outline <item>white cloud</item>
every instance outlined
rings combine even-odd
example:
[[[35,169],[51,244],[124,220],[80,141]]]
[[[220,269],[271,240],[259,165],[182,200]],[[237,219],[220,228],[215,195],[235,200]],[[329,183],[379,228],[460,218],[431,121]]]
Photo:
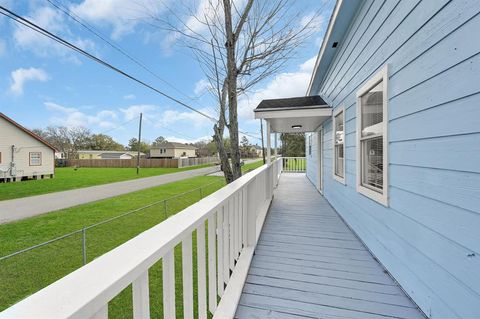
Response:
[[[15,70],[11,72],[12,83],[10,87],[10,91],[16,95],[20,95],[23,94],[24,86],[26,82],[31,81],[37,81],[44,82],[48,80],[49,76],[43,69],[30,67],[32,68],[25,69],[27,68],[20,68]]]
[[[133,1],[129,0],[85,0],[80,3],[71,5],[69,9],[84,19],[90,22],[100,25],[106,25],[112,28],[111,38],[118,39],[127,34],[132,33],[137,25],[148,15],[157,15],[164,7],[164,1],[140,0]]]
[[[316,56],[299,65],[298,72],[291,72],[281,73],[276,76],[263,88],[248,96],[242,97],[239,102],[239,117],[248,120],[253,119],[253,110],[263,99],[271,99],[291,97],[304,96],[306,92],[314,65],[316,60]]]
[[[143,104],[145,105],[132,105],[126,108],[120,108],[120,111],[123,113],[125,120],[131,120],[137,117],[139,117],[140,113],[143,113],[143,118],[147,121],[154,121],[157,116],[157,112],[158,108],[157,106],[148,104]]]
[[[157,127],[172,125],[179,122],[188,124],[198,128],[201,127],[211,126],[213,125],[212,121],[198,113],[191,111],[166,110],[158,116]],[[210,109],[204,108],[198,110],[210,116],[214,117]]]
[[[100,111],[93,115],[89,115],[76,108],[63,106],[62,105],[50,102],[44,102],[45,108],[55,114],[50,118],[50,122],[55,125],[71,127],[80,127],[80,126],[94,129],[97,128],[107,129],[115,126],[115,120],[117,119],[117,115],[114,111],[106,110]]]
[[[16,25],[15,29],[13,33],[13,38],[16,46],[21,49],[31,51],[40,56],[45,57],[50,56],[61,57],[68,61],[79,63],[79,60],[69,49],[22,25]],[[69,41],[83,49],[87,50],[94,51],[95,47],[94,42],[88,39],[84,39],[74,36],[63,16],[61,12],[49,7],[38,7],[28,15],[24,17],[55,34],[64,37]]]
[[[182,28],[184,33],[188,35],[198,34],[202,34],[204,35],[209,32],[207,25],[208,25],[207,21],[211,22],[215,20],[214,24],[219,24],[216,21],[224,22],[223,10],[218,10],[218,8],[223,6],[221,0],[201,0],[199,1],[192,1],[193,5],[198,4],[198,6],[193,10],[189,9],[185,18],[184,24],[181,24],[180,28]],[[168,54],[172,47],[181,36],[178,32],[171,32],[166,35],[163,41],[162,47]],[[241,9],[243,8],[246,2],[245,0],[233,0],[233,7]],[[217,25],[217,27],[223,27]]]
[[[208,80],[204,79],[201,79],[195,83],[194,91],[195,95],[199,95],[203,93],[207,90],[211,90],[211,86]]]
[[[205,136],[194,139],[178,138],[180,137],[172,136],[169,136],[165,137],[165,139],[170,142],[188,143],[189,144],[198,142],[203,141],[211,141],[212,137],[210,136]]]
[[[301,27],[304,27],[310,24],[309,27],[314,32],[320,32],[324,26],[326,20],[326,16],[323,14],[318,14],[318,12],[314,12],[303,16],[300,22]]]
[[[136,98],[137,97],[133,94],[127,94],[129,95],[125,95],[124,94],[123,99],[128,100],[132,100]]]

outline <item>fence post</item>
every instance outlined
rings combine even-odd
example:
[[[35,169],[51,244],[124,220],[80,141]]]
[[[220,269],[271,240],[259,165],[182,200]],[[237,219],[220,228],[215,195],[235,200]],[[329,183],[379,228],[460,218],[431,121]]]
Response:
[[[82,247],[83,261],[83,265],[86,265],[87,261],[86,246],[86,229],[84,226],[82,229]]]
[[[166,220],[167,218],[167,200],[164,200],[164,214]]]
[[[199,190],[200,194],[200,199],[204,198],[203,197],[202,189],[200,186]]]

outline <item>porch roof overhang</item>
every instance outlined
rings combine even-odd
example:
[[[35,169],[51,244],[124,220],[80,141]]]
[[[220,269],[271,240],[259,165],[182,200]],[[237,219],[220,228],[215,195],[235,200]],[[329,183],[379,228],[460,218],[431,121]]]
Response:
[[[264,119],[270,123],[272,132],[287,133],[304,132],[313,132],[327,119],[331,117],[332,113],[332,109],[319,95],[314,96],[298,97],[290,98],[263,100],[254,111],[255,119]]]

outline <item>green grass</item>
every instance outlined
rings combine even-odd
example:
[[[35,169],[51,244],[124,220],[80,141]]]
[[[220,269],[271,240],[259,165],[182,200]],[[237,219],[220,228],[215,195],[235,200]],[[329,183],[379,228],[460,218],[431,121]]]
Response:
[[[263,164],[263,160],[259,160],[257,161],[243,165],[242,168],[242,172],[245,173],[246,173],[255,169],[262,166]]]
[[[97,185],[134,179],[184,171],[210,166],[210,164],[181,168],[140,168],[140,175],[136,175],[136,168],[80,168],[77,170],[71,167],[65,168],[56,168],[55,173],[55,178],[51,179],[37,180],[33,180],[1,184],[0,189],[0,200],[4,200],[24,197],[49,193]]]
[[[34,245],[103,220],[166,198],[174,196],[213,182],[216,182],[202,190],[203,196],[211,193],[223,186],[223,177],[201,176],[177,182],[63,210],[0,226],[0,256]],[[48,245],[0,262],[0,311],[82,266],[82,240],[81,233]],[[166,215],[163,203],[91,229],[86,231],[88,261],[92,260],[162,221],[168,216],[172,215],[198,201],[201,196],[199,190],[178,197],[168,202]],[[161,262],[157,262],[149,271],[151,295],[151,310],[153,318],[162,317],[162,275]],[[127,287],[123,292],[112,300],[109,305],[109,318],[132,318],[131,287]],[[175,252],[177,316],[182,318],[181,246],[176,246]],[[196,283],[196,244],[194,235],[194,279]]]

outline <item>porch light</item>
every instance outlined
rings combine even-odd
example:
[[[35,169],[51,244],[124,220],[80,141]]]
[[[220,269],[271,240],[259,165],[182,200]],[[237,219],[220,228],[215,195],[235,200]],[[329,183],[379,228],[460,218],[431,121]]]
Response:
[[[292,129],[301,129],[302,127],[302,125],[292,125]]]

